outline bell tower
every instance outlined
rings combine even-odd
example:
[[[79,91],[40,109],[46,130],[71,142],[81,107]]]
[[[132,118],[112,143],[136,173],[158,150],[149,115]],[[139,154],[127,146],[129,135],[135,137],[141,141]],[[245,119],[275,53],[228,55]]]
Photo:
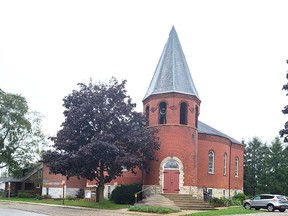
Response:
[[[155,161],[150,164],[151,172],[144,180],[144,185],[159,185],[160,192],[165,193],[187,193],[187,190],[197,190],[197,159],[198,137],[198,118],[200,111],[200,104],[201,102],[192,78],[174,25],[170,32],[169,37],[165,45],[161,56],[148,89],[143,100],[143,106],[144,112],[149,121],[149,127],[154,127],[159,129],[158,137],[160,138],[160,150],[155,153],[159,161]]]

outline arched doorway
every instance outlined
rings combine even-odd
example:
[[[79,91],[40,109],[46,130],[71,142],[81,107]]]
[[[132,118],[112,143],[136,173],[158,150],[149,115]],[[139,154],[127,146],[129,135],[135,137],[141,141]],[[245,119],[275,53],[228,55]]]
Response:
[[[166,193],[179,193],[179,173],[180,175],[179,169],[179,165],[177,161],[173,159],[169,159],[164,165],[164,172],[163,170],[164,177],[164,183],[163,192]]]

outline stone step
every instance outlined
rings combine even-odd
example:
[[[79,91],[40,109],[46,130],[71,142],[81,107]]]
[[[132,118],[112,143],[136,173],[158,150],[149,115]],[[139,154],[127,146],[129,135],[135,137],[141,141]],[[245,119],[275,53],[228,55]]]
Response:
[[[210,204],[203,201],[203,200],[199,199],[187,194],[155,194],[148,197],[137,203],[135,203],[136,207],[138,205],[155,206],[159,206],[168,207],[179,208],[183,210],[213,210],[214,208],[215,207],[210,206]]]
[[[177,207],[178,206],[180,209],[187,210],[189,209],[194,210],[211,210],[215,208],[209,205],[211,204],[205,202],[201,199],[196,199],[198,198],[191,196],[193,195],[185,194],[161,194],[165,197],[173,201]]]
[[[148,197],[137,203],[135,203],[136,207],[138,205],[144,205],[155,206],[159,206],[170,207],[177,208],[177,207],[173,201],[159,194],[155,194]]]

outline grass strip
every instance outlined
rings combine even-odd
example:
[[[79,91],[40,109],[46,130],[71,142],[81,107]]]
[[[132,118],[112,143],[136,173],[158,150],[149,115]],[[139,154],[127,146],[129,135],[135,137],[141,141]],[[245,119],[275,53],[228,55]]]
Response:
[[[238,206],[239,207],[231,207],[220,209],[213,210],[207,211],[197,212],[190,214],[184,215],[187,216],[206,216],[229,215],[246,214],[252,214],[261,213],[261,210],[260,212],[256,210],[249,210],[245,209],[241,206],[242,207]]]
[[[92,202],[87,202],[83,200],[85,199],[78,199],[74,200],[65,200],[64,203],[65,206],[73,206],[82,207],[93,208],[102,209],[113,210],[127,208],[129,207],[129,205],[121,204],[116,204],[112,201],[108,200],[105,200],[104,203]],[[34,203],[48,204],[59,205],[63,205],[63,200],[61,199],[43,199],[41,200],[33,198],[20,198],[14,197],[9,199],[5,198],[0,198],[0,202],[2,200],[14,202],[13,201],[23,202]]]
[[[163,207],[155,206],[131,206],[127,209],[130,211],[141,212],[151,213],[166,214],[178,212],[182,211],[178,208]]]

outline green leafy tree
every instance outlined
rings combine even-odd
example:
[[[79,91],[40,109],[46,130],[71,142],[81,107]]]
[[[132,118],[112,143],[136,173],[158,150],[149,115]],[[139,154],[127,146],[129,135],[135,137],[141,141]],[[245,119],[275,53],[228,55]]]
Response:
[[[43,146],[47,143],[43,134],[41,130],[41,121],[42,117],[39,113],[35,112],[29,112],[28,104],[23,96],[15,94],[7,93],[1,90],[0,91],[0,168],[6,168],[9,174],[13,174],[13,172],[30,165],[40,159],[40,153]]]
[[[281,164],[281,171],[285,177],[284,176],[285,180],[282,182],[286,185],[282,188],[282,190],[281,194],[287,195],[288,193],[288,186],[287,188],[288,182],[288,150],[283,144],[282,142],[283,152],[282,151],[283,156]]]
[[[268,158],[267,159],[267,165],[269,168],[269,179],[267,179],[267,187],[268,192],[278,194],[286,194],[288,191],[287,192],[288,174],[288,168],[287,160],[285,157],[285,152],[281,141],[279,137],[277,137],[272,141],[271,145],[272,144],[269,149],[270,150],[270,154]]]
[[[113,77],[108,84],[103,83],[93,84],[91,79],[89,84],[78,83],[80,90],[75,90],[64,99],[64,105],[65,109],[64,113],[65,119],[60,130],[55,137],[50,138],[54,141],[55,150],[47,151],[43,156],[43,160],[54,174],[60,173],[66,176],[77,176],[97,181],[98,186],[99,198],[99,202],[104,202],[104,184],[122,175],[123,166],[134,173],[136,166],[145,172],[150,171],[146,161],[155,160],[154,151],[160,148],[156,135],[157,131],[146,126],[146,119],[143,114],[134,111],[136,104],[132,103],[130,98],[127,94],[125,88],[126,82],[125,80],[120,83]]]
[[[261,172],[264,167],[265,157],[267,154],[267,146],[263,144],[261,140],[257,137],[253,137],[252,141],[248,142],[248,143],[245,149],[244,156],[244,193],[247,195],[254,196],[259,191],[258,188],[258,183],[259,177],[261,174]]]
[[[284,125],[284,129],[281,129],[279,132],[281,138],[284,137],[284,142],[287,143],[288,141],[288,121],[286,121],[286,123]],[[288,112],[288,105],[286,105],[282,110],[283,114],[287,114]],[[282,90],[285,90],[287,92],[288,90],[288,83],[287,83],[283,85]],[[288,70],[286,73],[286,78],[288,81]],[[286,60],[286,61],[288,65],[288,60]],[[287,94],[286,92],[286,96],[288,96],[288,92]]]
[[[257,182],[256,186],[255,191],[257,194],[262,193],[267,193],[269,192],[267,186],[267,185],[270,180],[270,163],[269,165],[270,150],[269,146],[266,143],[261,145],[259,153],[261,154],[262,152],[262,156],[260,156],[261,160],[259,164],[257,173],[256,178],[256,182]]]
[[[272,144],[268,146],[262,143],[257,137],[254,137],[251,142],[249,142],[245,149],[244,176],[244,191],[246,195],[254,196],[255,194],[264,193],[288,194],[288,190],[287,186],[288,182],[288,149],[283,147],[283,144],[278,136],[274,139],[271,143]]]

